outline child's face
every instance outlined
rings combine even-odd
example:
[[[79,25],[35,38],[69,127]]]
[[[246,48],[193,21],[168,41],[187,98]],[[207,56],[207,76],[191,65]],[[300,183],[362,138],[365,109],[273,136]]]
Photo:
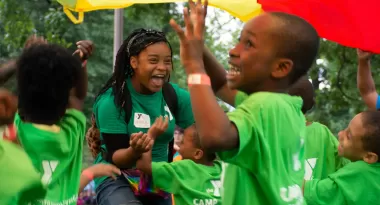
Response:
[[[193,136],[194,132],[196,131],[194,127],[192,126],[191,126],[184,131],[184,134],[182,140],[179,145],[179,153],[182,157],[184,159],[190,159],[194,160],[199,159],[203,156],[198,156],[203,153],[199,153],[202,152],[198,147],[197,149],[195,145],[194,147]]]
[[[339,135],[339,143],[338,152],[339,156],[341,156],[353,161],[363,160],[363,159],[367,153],[363,148],[363,144],[362,139],[365,133],[365,128],[363,127],[362,118],[361,114],[357,114],[351,121],[346,129],[339,132],[338,137]]]
[[[276,31],[276,24],[278,24],[274,18],[268,14],[263,14],[249,21],[244,27],[241,33],[240,40],[234,48],[230,50],[230,72],[227,74],[228,86],[233,89],[239,89],[249,94],[256,91],[262,91],[266,90],[268,86],[267,84],[269,79],[273,76],[274,72],[278,72],[278,68],[279,66],[276,57],[276,40],[277,36],[273,35]]]

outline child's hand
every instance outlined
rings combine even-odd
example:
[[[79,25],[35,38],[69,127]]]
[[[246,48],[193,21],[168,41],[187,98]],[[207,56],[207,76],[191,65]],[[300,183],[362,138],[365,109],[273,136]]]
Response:
[[[88,40],[83,40],[76,43],[77,46],[77,50],[73,53],[73,55],[78,54],[81,60],[84,61],[88,59],[92,54],[94,49],[94,45],[92,41]]]
[[[116,179],[117,174],[118,175],[121,175],[121,172],[119,168],[113,165],[109,164],[104,164],[100,163],[92,166],[86,169],[88,171],[93,174],[94,178],[105,177],[105,176],[110,177],[114,179]]]
[[[37,35],[33,35],[29,37],[26,42],[24,46],[24,48],[28,48],[32,46],[33,45],[44,44],[48,44],[47,40],[42,37],[38,37]]]
[[[374,53],[364,51],[360,49],[357,49],[357,53],[359,61],[362,60],[362,61],[366,61],[370,60],[370,58],[373,54]]]
[[[4,89],[0,89],[0,125],[5,125],[13,123],[15,114],[17,110],[17,98],[8,91]]]
[[[154,142],[153,139],[146,134],[141,132],[137,133],[135,133],[131,134],[130,141],[130,145],[134,151],[135,150],[138,153],[142,154],[148,151],[152,148]]]
[[[156,119],[154,123],[148,131],[148,136],[154,139],[155,139],[160,135],[164,133],[168,127],[168,116],[162,117],[161,115],[160,117]]]

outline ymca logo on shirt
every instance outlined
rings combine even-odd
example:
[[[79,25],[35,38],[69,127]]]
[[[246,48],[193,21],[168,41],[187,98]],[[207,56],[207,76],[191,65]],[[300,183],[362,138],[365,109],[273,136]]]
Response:
[[[164,108],[166,113],[165,112],[165,116],[168,116],[169,114],[169,120],[170,122],[173,118],[172,114],[168,106],[166,104]]]
[[[134,116],[134,126],[137,128],[150,128],[151,124],[150,117],[149,115],[142,113],[135,113]]]

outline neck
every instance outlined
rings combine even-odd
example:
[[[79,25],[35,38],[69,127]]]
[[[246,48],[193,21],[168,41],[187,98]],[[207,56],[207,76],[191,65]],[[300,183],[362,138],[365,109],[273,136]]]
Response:
[[[207,166],[213,166],[213,164],[214,166],[213,161],[211,161],[201,158],[203,159],[195,160],[193,161],[197,163],[197,164],[201,164]]]
[[[132,85],[133,87],[136,91],[137,92],[141,94],[150,95],[154,93],[154,92],[151,91],[141,84],[140,82],[134,74],[131,79]]]
[[[249,94],[257,92],[266,92],[283,93],[287,93],[287,91],[289,87],[287,80],[277,81],[270,80],[265,82],[248,92]]]

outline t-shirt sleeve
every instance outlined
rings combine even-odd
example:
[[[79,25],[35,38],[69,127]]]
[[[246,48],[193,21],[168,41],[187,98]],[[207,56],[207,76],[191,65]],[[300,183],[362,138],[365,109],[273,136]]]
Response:
[[[72,136],[76,136],[81,138],[81,140],[83,140],[86,126],[86,118],[84,114],[82,112],[75,109],[67,109],[65,114],[63,118],[60,121],[58,125],[65,128],[72,133]]]
[[[259,144],[261,140],[259,139],[262,135],[262,131],[263,123],[261,119],[263,113],[262,111],[261,100],[254,97],[250,97],[241,104],[233,111],[227,114],[231,122],[237,127],[239,138],[239,147],[236,149],[217,153],[220,159],[227,162],[243,167],[251,171],[253,171],[252,169],[254,160],[251,158],[253,153],[257,153],[260,146]],[[247,160],[247,156],[251,157]]]
[[[173,163],[161,162],[152,162],[152,170],[153,182],[155,186],[165,191],[170,193],[175,194],[179,191],[182,185],[181,180],[182,179],[187,177],[188,173],[185,173],[185,171],[188,166],[189,160],[180,160],[182,161],[171,162]]]
[[[114,98],[106,94],[103,94],[108,96],[102,96],[100,100],[95,103],[94,107],[94,111],[96,119],[97,125],[101,133],[116,134],[127,134],[127,124],[125,121],[125,113],[120,111],[117,107],[114,102]]]
[[[329,204],[344,204],[344,198],[337,184],[330,178],[325,178],[327,179],[320,180],[316,179],[314,180],[306,181],[304,189],[304,197],[308,205]]]
[[[191,103],[190,96],[189,92],[183,89],[178,87],[177,85],[173,85],[174,90],[175,89],[178,99],[178,115],[176,119],[176,124],[180,127],[184,129],[185,129],[194,123],[194,120]]]
[[[376,102],[376,110],[379,110],[380,108],[380,96],[379,94]]]
[[[241,91],[238,91],[236,94],[235,98],[235,102],[233,103],[235,103],[235,107],[239,106],[242,102],[248,98],[248,95],[245,93]]]

